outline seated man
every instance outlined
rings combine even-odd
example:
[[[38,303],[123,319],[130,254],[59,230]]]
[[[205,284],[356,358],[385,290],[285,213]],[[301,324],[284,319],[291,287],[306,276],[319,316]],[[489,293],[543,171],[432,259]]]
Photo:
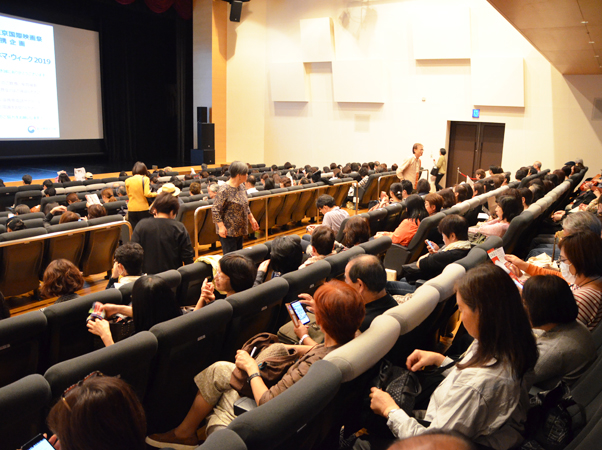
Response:
[[[119,288],[124,285],[135,281],[142,276],[142,267],[144,259],[144,252],[142,246],[137,243],[126,243],[116,249],[114,256],[114,264],[111,276],[107,285],[106,289],[113,288]]]
[[[361,297],[366,309],[365,317],[359,328],[360,333],[368,329],[375,318],[391,308],[397,306],[397,302],[386,292],[386,273],[384,267],[378,258],[373,255],[357,255],[348,262],[345,271],[345,282],[357,290]],[[307,306],[308,316],[312,321],[306,326],[300,324],[295,328],[292,321],[280,328],[278,335],[281,343],[288,344],[296,344],[300,342],[304,345],[315,345],[324,341],[324,334],[316,324],[313,313],[313,298],[308,294],[300,294],[301,302]]]
[[[342,223],[349,215],[346,210],[341,210],[340,207],[336,206],[334,198],[329,195],[322,195],[317,199],[316,204],[317,208],[324,217],[323,218],[322,225],[330,227],[336,235],[338,232]],[[310,225],[307,231],[311,234],[316,226]]]
[[[300,269],[304,268],[316,262],[321,260],[334,253],[335,243],[335,236],[333,230],[326,226],[323,225],[316,227],[311,236],[311,240],[312,256],[303,263],[299,268]]]
[[[466,256],[470,250],[471,245],[468,239],[468,224],[465,218],[454,213],[443,218],[439,224],[438,229],[442,236],[445,245],[440,248],[437,244],[428,240],[426,241],[429,254],[423,256],[415,263],[409,264],[402,266],[402,281],[389,281],[386,288],[388,293],[392,295],[403,295],[414,292],[417,288],[414,282],[420,279],[427,280],[438,276],[444,269],[448,265]]]
[[[291,236],[282,236],[275,239],[272,243],[270,254],[270,259],[263,261],[259,266],[254,286],[261,284],[265,281],[289,273],[298,269],[302,261],[303,255],[303,251],[300,242]]]
[[[158,195],[150,209],[155,218],[147,218],[139,222],[135,229],[131,240],[141,245],[144,250],[144,257],[143,272],[150,274],[154,274],[178,268],[185,264],[189,264],[193,262],[194,253],[188,232],[183,224],[175,219],[180,206],[178,198],[169,193],[163,193]]]

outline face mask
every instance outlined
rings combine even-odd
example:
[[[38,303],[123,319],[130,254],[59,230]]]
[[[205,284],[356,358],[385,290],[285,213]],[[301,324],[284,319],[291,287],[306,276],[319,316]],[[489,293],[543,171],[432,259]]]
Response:
[[[570,265],[565,262],[560,262],[560,267],[561,273],[564,279],[571,285],[575,283],[575,275],[571,274],[569,269]]]

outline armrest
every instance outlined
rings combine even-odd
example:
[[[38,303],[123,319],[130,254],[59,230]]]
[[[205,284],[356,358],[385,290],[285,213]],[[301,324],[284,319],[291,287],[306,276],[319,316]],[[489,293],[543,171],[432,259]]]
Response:
[[[425,284],[427,280],[421,279],[420,279],[416,281],[415,284],[417,288],[420,287]]]
[[[254,399],[247,397],[242,397],[235,401],[234,406],[234,414],[237,416],[241,415],[246,412],[254,409],[258,407]]]
[[[406,264],[411,255],[407,248],[396,244],[392,244],[390,248],[386,252],[384,260],[384,265],[386,269],[396,270],[397,274],[397,279],[399,279],[401,272],[402,265]]]

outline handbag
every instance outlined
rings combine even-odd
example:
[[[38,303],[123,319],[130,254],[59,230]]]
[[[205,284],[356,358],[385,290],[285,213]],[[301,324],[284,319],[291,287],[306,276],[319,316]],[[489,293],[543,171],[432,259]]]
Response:
[[[388,393],[393,399],[400,409],[404,410],[410,416],[415,406],[416,397],[423,391],[417,375],[406,368],[395,366],[386,359],[381,361],[379,372],[375,380],[374,387],[382,390]]]
[[[279,343],[278,337],[270,333],[261,333],[249,339],[243,346],[242,350],[247,351],[250,355],[255,347],[256,359],[262,379],[268,388],[278,383],[291,366],[295,363],[298,358],[295,350],[286,348],[284,344]],[[253,397],[251,386],[247,381],[248,374],[237,367],[233,370],[230,381],[230,386],[242,396]]]
[[[108,319],[111,335],[114,342],[118,342],[131,336],[135,333],[134,320],[132,317],[124,316],[119,314]],[[104,348],[105,346],[102,340],[99,336],[94,336],[94,348],[97,349]]]
[[[432,168],[430,172],[430,175],[435,176],[437,176],[439,172],[439,170],[436,166]]]

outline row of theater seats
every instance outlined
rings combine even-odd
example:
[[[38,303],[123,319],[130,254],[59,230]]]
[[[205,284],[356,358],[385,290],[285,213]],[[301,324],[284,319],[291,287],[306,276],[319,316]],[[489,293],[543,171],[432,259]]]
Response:
[[[112,346],[95,350],[94,336],[87,331],[85,321],[92,303],[127,303],[131,298],[131,285],[99,292],[33,312],[0,321],[0,387],[0,412],[6,420],[0,421],[0,432],[4,437],[10,428],[16,446],[25,442],[32,432],[43,430],[44,417],[49,407],[65,389],[95,369],[109,375],[120,375],[133,386],[143,402],[148,416],[150,432],[172,427],[183,418],[195,395],[194,375],[217,360],[233,360],[235,352],[249,338],[262,331],[276,332],[279,326],[289,320],[284,303],[296,299],[301,292],[312,292],[324,280],[344,276],[344,269],[349,259],[360,253],[383,254],[392,242],[387,238],[358,246],[297,271],[287,274],[178,318],[156,325],[148,332],[141,332]],[[194,304],[197,300],[201,281],[212,273],[209,265],[200,262],[161,274],[177,293],[181,303]],[[271,242],[240,251],[259,263],[270,255]]]
[[[128,222],[124,222],[122,216],[118,215],[82,221],[53,225],[48,228],[41,226],[8,233],[0,234],[0,291],[6,297],[24,294],[32,290],[37,291],[45,269],[53,260],[64,258],[74,263],[86,276],[111,270],[113,263],[113,256],[119,241],[125,236],[128,241],[132,231]],[[31,220],[43,222],[41,218]]]

